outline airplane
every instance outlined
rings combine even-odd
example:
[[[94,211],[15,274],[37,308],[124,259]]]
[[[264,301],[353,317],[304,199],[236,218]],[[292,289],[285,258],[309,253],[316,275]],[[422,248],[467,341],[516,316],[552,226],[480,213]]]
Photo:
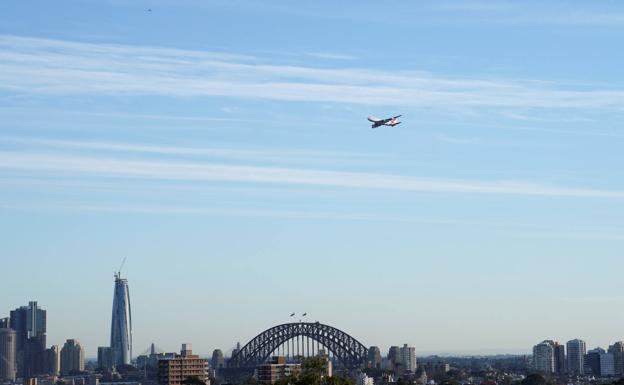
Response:
[[[371,127],[374,129],[375,128],[382,126],[389,126],[393,127],[401,123],[401,122],[397,119],[403,115],[398,115],[390,118],[382,119],[381,119],[371,116],[367,118],[368,120],[369,121],[373,123]]]

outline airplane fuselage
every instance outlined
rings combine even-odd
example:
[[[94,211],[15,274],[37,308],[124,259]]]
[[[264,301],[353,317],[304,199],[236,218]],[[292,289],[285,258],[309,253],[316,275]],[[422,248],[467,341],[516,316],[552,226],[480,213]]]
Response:
[[[398,119],[400,115],[395,117],[384,119],[379,119],[371,117],[367,119],[374,124],[370,127],[375,128],[382,126],[388,126],[393,127],[401,123]]]

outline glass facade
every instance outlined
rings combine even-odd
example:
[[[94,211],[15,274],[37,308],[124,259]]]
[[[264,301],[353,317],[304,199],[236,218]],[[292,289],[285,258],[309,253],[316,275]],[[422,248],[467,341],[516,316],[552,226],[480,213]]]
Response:
[[[111,340],[110,344],[113,364],[118,367],[122,365],[130,365],[132,358],[132,333],[131,310],[128,283],[126,279],[122,279],[119,273],[115,275],[115,285],[112,314],[111,335]]]

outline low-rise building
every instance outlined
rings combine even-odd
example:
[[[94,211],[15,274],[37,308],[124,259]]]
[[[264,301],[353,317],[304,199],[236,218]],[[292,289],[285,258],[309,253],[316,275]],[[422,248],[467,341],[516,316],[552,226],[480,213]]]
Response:
[[[208,368],[208,360],[192,354],[191,344],[183,344],[180,355],[173,358],[166,358],[158,360],[158,383],[161,385],[181,385],[186,380],[190,378],[195,378],[209,385]]]
[[[280,356],[278,357],[273,357],[270,362],[258,365],[256,368],[257,378],[258,382],[262,384],[273,384],[279,380],[289,377],[298,375],[301,370],[301,364],[291,364],[287,363],[285,357]]]

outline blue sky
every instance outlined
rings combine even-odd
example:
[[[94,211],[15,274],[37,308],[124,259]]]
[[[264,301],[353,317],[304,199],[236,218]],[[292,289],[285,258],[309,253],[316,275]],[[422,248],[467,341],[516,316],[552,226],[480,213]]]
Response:
[[[189,341],[202,353],[244,342],[296,311],[347,331],[367,345],[413,344],[419,352],[522,352],[543,339],[584,338],[592,348],[622,339],[621,286],[624,215],[623,143],[624,91],[623,63],[624,5],[618,2],[508,2],[468,1],[405,2],[175,1],[84,1],[13,1],[0,12],[0,251],[4,269],[0,315],[35,298],[48,310],[50,343],[78,337],[91,355],[108,341],[114,270],[125,256],[133,306],[135,354],[145,350],[151,341],[170,351]],[[371,131],[366,116],[403,114],[403,125]]]

